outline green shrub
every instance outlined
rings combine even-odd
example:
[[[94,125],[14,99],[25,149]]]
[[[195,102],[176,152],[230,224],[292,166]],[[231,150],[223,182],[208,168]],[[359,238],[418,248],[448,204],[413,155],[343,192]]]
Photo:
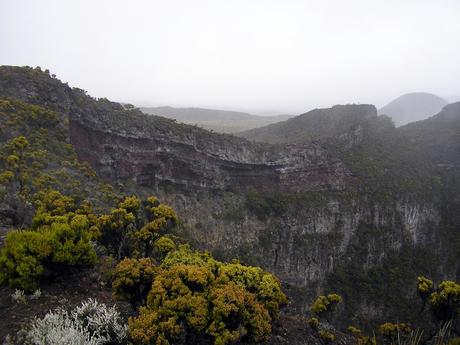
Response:
[[[128,301],[133,305],[144,303],[149,292],[154,278],[158,273],[158,268],[154,261],[151,258],[135,259],[126,258],[118,263],[113,274],[113,281],[112,286],[114,290],[114,296]]]
[[[433,282],[425,277],[421,276],[420,275],[417,279],[417,290],[423,302],[424,303],[425,303],[432,292],[433,290]]]
[[[341,302],[342,299],[340,295],[334,294],[330,294],[326,296],[322,295],[318,296],[314,302],[311,307],[311,311],[320,316],[329,314],[333,311],[337,304]]]
[[[438,288],[430,295],[429,302],[432,312],[436,319],[442,321],[447,321],[456,319],[460,314],[460,285],[455,282],[451,281],[442,281],[438,286]]]
[[[111,210],[110,214],[99,216],[97,223],[101,236],[100,241],[119,259],[125,256],[136,256],[147,257],[152,255],[157,240],[164,235],[177,224],[178,219],[171,207],[159,203],[155,197],[150,197],[146,200],[142,202],[135,196],[125,197],[119,204],[118,207]],[[166,245],[165,240],[157,244],[157,249],[166,250],[166,247],[158,248],[162,243]],[[166,254],[159,251],[160,256]]]
[[[183,245],[177,249],[169,252],[161,264],[158,273],[154,278],[145,306],[140,308],[139,316],[129,319],[130,333],[134,344],[165,344],[178,342],[185,337],[193,338],[198,343],[212,343],[221,345],[246,341],[253,343],[267,341],[271,331],[271,322],[278,317],[279,307],[286,302],[286,296],[282,293],[279,281],[270,274],[257,267],[249,267],[234,263],[228,264],[217,261],[209,254],[191,250],[189,246]]]
[[[271,274],[258,267],[247,266],[237,263],[232,263],[228,264],[223,264],[219,266],[217,280],[222,283],[233,282],[254,294],[263,305],[269,312],[272,318],[276,319],[279,312],[279,306],[284,305],[287,301],[286,296],[282,293],[279,280]]]
[[[157,257],[161,259],[165,257],[168,253],[176,249],[176,245],[172,239],[166,236],[163,236],[159,238],[154,242],[154,251]]]
[[[395,323],[387,322],[385,323],[380,325],[378,329],[379,333],[386,337],[393,339],[397,338],[398,336],[399,335],[406,334],[406,335],[410,333],[411,329],[409,325],[405,323]]]
[[[94,216],[76,213],[68,210],[74,210],[75,206],[72,199],[64,196],[55,191],[49,191],[39,204],[31,229],[21,231],[17,230],[9,232],[6,237],[5,244],[0,253],[0,282],[29,291],[35,290],[45,274],[54,275],[65,273],[72,267],[92,266],[96,261],[96,254],[92,242],[94,235],[90,219],[94,219]],[[84,213],[85,209],[78,211]]]
[[[6,237],[5,244],[0,254],[0,283],[6,283],[13,288],[20,288],[26,291],[32,291],[36,289],[41,278],[45,270],[44,263],[45,259],[50,257],[53,249],[50,242],[43,233],[32,231],[20,231],[16,230],[8,233]]]

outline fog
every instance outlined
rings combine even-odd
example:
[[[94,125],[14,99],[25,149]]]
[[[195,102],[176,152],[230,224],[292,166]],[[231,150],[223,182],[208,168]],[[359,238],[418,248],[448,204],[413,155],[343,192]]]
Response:
[[[299,113],[311,108],[343,103],[371,103],[381,106],[403,93],[417,91],[429,92],[445,97],[457,97],[460,93],[460,0],[360,0],[310,1],[230,0],[100,1],[0,0],[0,64],[40,66],[48,69],[62,80],[86,90],[93,96],[148,106],[164,105],[209,107],[263,113]]]

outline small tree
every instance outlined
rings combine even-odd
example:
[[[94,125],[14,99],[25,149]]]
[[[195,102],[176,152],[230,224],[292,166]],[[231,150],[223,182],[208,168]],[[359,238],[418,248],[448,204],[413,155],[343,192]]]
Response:
[[[342,301],[342,297],[337,294],[331,294],[327,295],[319,295],[311,306],[311,311],[317,315],[318,317],[322,317],[329,321],[329,319],[335,310],[337,305]]]
[[[114,253],[116,257],[120,259],[125,256],[135,256],[148,257],[152,255],[155,241],[165,234],[178,223],[178,219],[171,207],[159,203],[155,197],[150,197],[142,203],[136,196],[128,196],[121,201],[117,208],[111,210],[110,214],[100,216],[98,220],[98,224],[101,234],[100,240],[102,244],[106,245],[110,251]]]
[[[423,276],[419,276],[417,279],[417,290],[422,301],[423,302],[422,309],[423,310],[425,306],[428,299],[433,291],[433,282],[427,278]]]

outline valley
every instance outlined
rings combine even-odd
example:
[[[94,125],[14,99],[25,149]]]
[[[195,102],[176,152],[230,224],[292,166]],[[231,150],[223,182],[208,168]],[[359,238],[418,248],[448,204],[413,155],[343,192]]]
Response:
[[[209,251],[217,260],[229,261],[236,258],[245,264],[260,266],[277,276],[290,300],[283,313],[296,317],[308,314],[309,304],[318,294],[332,292],[340,294],[346,302],[338,312],[337,324],[345,328],[350,321],[367,329],[388,320],[403,320],[421,328],[426,324],[413,309],[419,298],[413,286],[418,276],[427,276],[438,281],[443,279],[460,280],[459,170],[460,166],[460,103],[447,105],[441,112],[426,120],[396,128],[388,116],[379,115],[373,105],[348,105],[312,111],[289,120],[247,132],[246,139],[230,135],[214,133],[162,117],[149,115],[105,99],[93,99],[82,90],[70,87],[39,69],[3,66],[0,70],[0,96],[13,114],[20,107],[40,107],[56,114],[51,128],[45,135],[56,161],[47,165],[46,171],[64,171],[75,178],[56,184],[52,187],[76,199],[93,198],[102,211],[114,205],[117,195],[137,195],[143,198],[153,195],[174,208],[180,220],[177,234],[199,249]],[[32,199],[17,198],[18,184],[3,188],[1,227],[30,225],[34,208]],[[1,140],[3,145],[19,134],[32,136],[34,123],[26,119],[24,123],[1,124]],[[73,163],[64,163],[69,156],[59,148],[64,143],[75,156]],[[27,195],[34,196],[34,184]]]

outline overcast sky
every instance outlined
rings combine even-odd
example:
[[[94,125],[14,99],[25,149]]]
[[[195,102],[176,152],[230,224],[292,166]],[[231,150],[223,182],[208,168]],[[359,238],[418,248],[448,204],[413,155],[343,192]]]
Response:
[[[444,97],[460,95],[460,0],[208,0],[120,1],[0,0],[0,64],[40,66],[48,69],[62,80],[86,90],[92,95],[142,105],[198,106],[272,113],[300,113],[314,107],[328,106],[339,103],[371,103],[381,106],[393,98],[407,92],[420,91],[432,92]]]

